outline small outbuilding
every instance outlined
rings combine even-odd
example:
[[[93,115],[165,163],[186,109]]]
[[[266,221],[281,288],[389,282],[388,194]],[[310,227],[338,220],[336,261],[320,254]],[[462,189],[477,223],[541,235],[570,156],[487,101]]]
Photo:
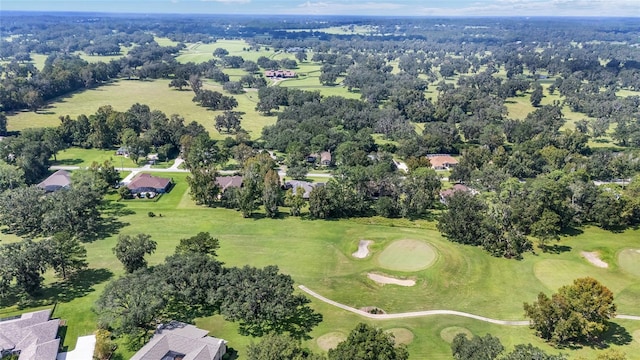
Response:
[[[130,189],[132,194],[147,193],[156,193],[160,194],[168,192],[172,185],[172,179],[154,176],[150,174],[144,173],[140,173],[132,179],[126,186]]]

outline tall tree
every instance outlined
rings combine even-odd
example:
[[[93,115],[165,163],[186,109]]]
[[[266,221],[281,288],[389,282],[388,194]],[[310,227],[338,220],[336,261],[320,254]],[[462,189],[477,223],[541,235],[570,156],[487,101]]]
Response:
[[[275,359],[298,360],[322,360],[326,358],[320,355],[311,353],[306,349],[302,348],[300,341],[287,335],[268,334],[257,343],[250,344],[247,348],[247,360],[271,360]]]
[[[269,169],[265,175],[264,179],[263,198],[263,203],[267,216],[271,218],[274,218],[278,216],[278,206],[281,201],[281,194],[280,179],[278,174],[274,169]]]
[[[328,360],[377,360],[381,359],[396,360],[406,360],[410,356],[404,344],[396,347],[393,336],[382,331],[382,330],[363,323],[360,323],[351,331],[346,340],[338,344],[337,348],[329,350],[328,355]]]
[[[147,254],[152,254],[156,249],[157,243],[151,239],[150,235],[141,233],[134,236],[123,234],[119,235],[116,246],[112,249],[117,258],[124,266],[127,272],[131,273],[138,269],[146,267],[147,263],[144,257]]]
[[[497,358],[504,348],[499,339],[488,334],[484,337],[474,336],[470,340],[463,332],[456,335],[451,344],[453,358],[457,360],[492,360]]]
[[[213,257],[217,256],[216,250],[220,247],[218,238],[213,238],[209,232],[201,232],[196,235],[192,237],[188,238],[181,239],[179,244],[176,248],[176,253],[179,254],[192,253],[196,253],[208,255]]]
[[[537,301],[531,304],[524,303],[525,315],[531,319],[530,327],[535,330],[538,336],[553,343],[562,344],[574,341],[582,341],[591,342],[598,339],[609,327],[608,320],[614,317],[616,312],[616,306],[613,302],[613,294],[610,290],[595,279],[587,277],[574,280],[573,284],[564,286],[550,298],[543,293],[539,293]]]
[[[60,232],[55,234],[49,239],[45,241],[45,246],[47,247],[49,256],[49,262],[58,275],[65,279],[70,275],[87,267],[86,256],[87,252],[84,246],[71,234],[67,232]]]
[[[322,316],[309,307],[310,300],[304,296],[294,294],[293,279],[288,275],[280,274],[276,266],[268,266],[261,269],[246,266],[242,268],[230,268],[225,273],[223,283],[209,298],[220,303],[220,312],[227,320],[240,322],[239,331],[242,335],[263,336],[269,333],[283,334],[288,333],[295,338],[305,338],[310,331],[322,321]]]

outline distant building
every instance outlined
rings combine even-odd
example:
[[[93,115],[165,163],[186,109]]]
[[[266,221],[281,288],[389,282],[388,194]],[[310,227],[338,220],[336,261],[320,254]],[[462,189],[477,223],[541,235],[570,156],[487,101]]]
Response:
[[[315,153],[310,154],[306,157],[306,161],[309,163],[314,163],[318,162],[320,166],[328,166],[332,165],[332,156],[330,152],[328,151],[324,151],[319,154]]]
[[[151,340],[134,355],[130,360],[185,360],[189,359],[198,360],[221,360],[225,354],[227,349],[225,340],[208,336],[208,331],[200,329],[195,326],[175,321],[173,321],[168,324],[160,326]]]
[[[461,184],[454,184],[453,187],[445,190],[441,190],[439,193],[441,203],[445,204],[447,203],[447,199],[455,193],[460,191],[469,193],[474,194],[474,195],[478,193],[478,191],[474,189],[470,188],[465,185]]]
[[[272,78],[293,78],[297,77],[297,75],[294,71],[288,70],[268,70],[264,72],[265,77]]]
[[[243,181],[243,177],[241,176],[218,176],[215,181],[220,188],[220,192],[223,193],[228,189],[231,188],[238,188],[242,187]]]
[[[168,191],[171,187],[172,183],[171,179],[166,178],[158,177],[145,173],[140,173],[132,179],[126,186],[130,189],[132,194],[137,194],[145,192],[164,193]]]
[[[71,183],[71,174],[64,170],[57,170],[57,171],[41,182],[37,186],[43,189],[47,192],[54,192],[62,189],[66,189],[70,187]]]
[[[58,330],[60,323],[60,319],[50,319],[51,309],[44,310],[23,314],[19,317],[5,320],[0,320],[0,358],[12,354],[19,354],[18,360],[55,360],[59,351],[60,340],[57,336]]]
[[[298,188],[302,188],[304,192],[302,196],[305,199],[309,199],[310,194],[313,189],[318,186],[324,186],[324,183],[314,183],[305,181],[292,180],[284,182],[286,183],[282,186],[283,190],[287,190],[292,189],[294,196]]]
[[[448,154],[428,154],[427,157],[431,163],[431,167],[436,170],[447,170],[452,168],[456,166],[458,162],[455,158]]]

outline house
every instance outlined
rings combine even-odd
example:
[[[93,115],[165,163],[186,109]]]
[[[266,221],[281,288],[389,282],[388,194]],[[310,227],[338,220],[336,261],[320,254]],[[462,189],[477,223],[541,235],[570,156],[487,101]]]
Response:
[[[115,154],[119,156],[123,156],[128,157],[129,155],[129,151],[128,147],[123,146],[118,149],[117,149]]]
[[[477,194],[478,192],[477,191],[466,186],[462,184],[455,184],[452,188],[444,190],[439,191],[440,201],[441,203],[446,204],[447,202],[448,197],[452,196],[455,192],[461,191],[468,192],[472,194]]]
[[[171,187],[172,183],[171,179],[166,178],[158,177],[145,173],[140,173],[134,177],[126,186],[130,189],[132,194],[137,194],[145,192],[164,193],[168,191]]]
[[[268,70],[264,72],[265,77],[272,78],[293,78],[297,77],[297,75],[294,71],[288,70]]]
[[[175,321],[159,326],[150,341],[131,357],[131,360],[175,360],[179,359],[210,360],[221,360],[227,349],[225,340],[208,336],[208,331],[200,329],[195,326]]]
[[[60,319],[50,319],[51,311],[50,309],[43,310],[24,314],[16,318],[11,318],[4,320],[0,320],[0,357],[12,354],[19,354],[18,360],[55,360],[57,356],[60,343],[60,339],[56,337],[60,323]]]
[[[292,189],[294,196],[298,188],[302,188],[304,190],[303,197],[305,199],[309,199],[310,194],[313,189],[318,186],[324,186],[324,183],[313,183],[305,181],[291,180],[285,182],[283,186],[282,185],[283,190],[287,190]]]
[[[323,166],[330,166],[332,163],[332,156],[330,152],[328,151],[324,151],[320,153],[320,165]]]
[[[70,187],[71,183],[71,174],[64,170],[57,170],[57,171],[41,182],[37,186],[43,189],[47,192],[53,192],[57,191],[61,189],[66,189]]]
[[[436,170],[447,170],[456,166],[458,162],[455,158],[448,154],[428,154],[427,157],[430,161],[432,168]]]
[[[243,177],[241,176],[220,176],[216,177],[216,184],[220,187],[220,192],[223,193],[229,188],[238,188],[242,187],[243,181]]]

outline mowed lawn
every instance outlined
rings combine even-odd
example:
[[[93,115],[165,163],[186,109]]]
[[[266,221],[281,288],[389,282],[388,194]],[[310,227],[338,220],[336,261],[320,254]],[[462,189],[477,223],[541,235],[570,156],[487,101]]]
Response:
[[[374,306],[391,313],[435,309],[453,309],[504,320],[523,319],[522,302],[532,302],[541,290],[548,294],[579,276],[593,276],[613,290],[620,313],[640,315],[640,277],[633,271],[624,270],[617,262],[618,254],[628,249],[640,249],[640,230],[614,234],[594,228],[586,228],[584,233],[560,239],[561,252],[556,254],[526,254],[522,261],[494,258],[477,248],[457,245],[442,238],[430,222],[372,218],[332,221],[321,221],[287,217],[285,208],[280,219],[265,219],[259,211],[252,219],[243,219],[240,213],[232,210],[203,208],[194,204],[189,195],[184,173],[157,173],[158,176],[172,177],[177,182],[172,191],[155,202],[126,201],[113,203],[110,212],[118,215],[120,234],[148,233],[158,244],[157,252],[148,258],[150,265],[157,264],[173,252],[180,239],[192,236],[201,231],[208,231],[221,240],[220,260],[231,266],[251,265],[261,267],[272,264],[278,265],[283,272],[291,275],[297,284],[302,284],[329,298],[356,308]],[[111,251],[118,238],[116,232],[109,237],[86,244],[91,270],[79,286],[65,290],[58,287],[48,292],[48,299],[59,299],[54,315],[68,320],[68,330],[64,345],[73,347],[77,336],[91,333],[96,327],[96,316],[90,309],[108,280],[123,274],[122,267]],[[453,316],[432,317],[372,322],[386,329],[405,328],[413,333],[415,339],[408,345],[413,358],[450,359],[448,344],[441,335],[451,331],[450,327],[461,327],[479,335],[490,333],[500,337],[507,346],[529,342],[550,350],[525,327],[498,326]],[[417,271],[396,271],[380,267],[382,252],[398,240],[412,240],[428,244],[435,250],[435,260],[429,268]],[[323,314],[325,320],[313,333],[307,345],[316,350],[321,349],[315,339],[325,334],[335,332],[346,334],[363,318],[312,299],[313,307]],[[230,346],[242,353],[252,339],[237,335],[236,326],[217,316],[198,320],[198,325],[210,330],[212,334],[229,340]],[[625,326],[628,339],[622,347],[630,359],[640,359],[640,339],[632,340],[633,333],[640,335],[640,322],[615,321]],[[390,276],[415,278],[417,285],[410,287],[377,284],[367,278],[367,272],[380,272]],[[581,251],[598,251],[610,265],[609,269],[596,268],[579,255]],[[363,260],[351,257],[360,239],[373,240],[371,256]],[[586,348],[576,352],[593,359],[593,349]],[[12,307],[0,311],[0,316],[23,311]],[[149,218],[148,211],[152,211],[159,216]]]

